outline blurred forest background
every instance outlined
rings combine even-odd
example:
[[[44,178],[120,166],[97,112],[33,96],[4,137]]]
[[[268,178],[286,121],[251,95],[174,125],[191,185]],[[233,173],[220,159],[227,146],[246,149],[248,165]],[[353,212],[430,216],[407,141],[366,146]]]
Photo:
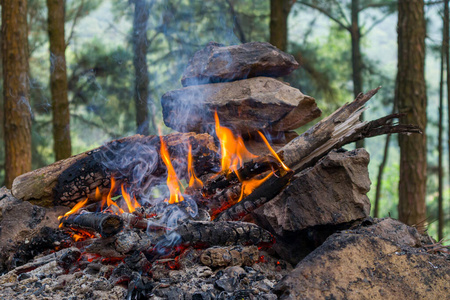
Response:
[[[2,26],[11,20],[5,9],[8,5],[25,4],[26,19],[15,18],[16,26],[25,25],[24,38],[29,42],[25,52],[29,65],[26,78],[22,78],[22,84],[29,87],[29,106],[27,100],[25,117],[31,120],[31,134],[32,170],[47,165],[59,159],[97,147],[110,140],[138,133],[158,134],[157,127],[161,127],[164,134],[171,132],[162,122],[160,99],[165,92],[181,87],[180,79],[189,58],[211,40],[229,45],[253,41],[267,41],[293,55],[301,63],[301,68],[285,79],[304,93],[315,97],[325,117],[346,102],[353,100],[355,94],[380,86],[384,86],[369,105],[365,118],[372,120],[398,110],[395,104],[398,48],[397,24],[399,3],[389,0],[270,0],[227,0],[223,1],[201,0],[65,0],[2,0]],[[444,25],[448,1],[415,1],[424,7],[426,26],[425,74],[427,102],[427,161],[426,198],[427,216],[423,223],[427,225],[430,234],[439,239],[450,235],[450,208],[448,136],[449,127],[445,62],[448,58],[448,22]],[[400,150],[397,137],[382,136],[364,141],[371,156],[370,171],[372,186],[369,196],[372,202],[373,216],[398,218],[400,163]],[[5,129],[0,130],[0,187],[4,181],[8,185],[5,156]],[[2,28],[2,45],[3,65],[11,63],[5,55],[5,34]],[[52,94],[69,102],[52,106]],[[2,123],[9,115],[6,108],[0,111]],[[52,117],[52,111],[58,111],[59,121]],[[6,103],[5,96],[0,98],[2,108]],[[70,131],[66,126],[70,118]],[[16,10],[23,13],[23,6]]]

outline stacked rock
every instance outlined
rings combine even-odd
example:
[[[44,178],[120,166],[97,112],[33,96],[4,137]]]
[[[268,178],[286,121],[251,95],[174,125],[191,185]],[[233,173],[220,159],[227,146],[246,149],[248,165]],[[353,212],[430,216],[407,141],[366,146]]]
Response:
[[[283,133],[297,128],[320,116],[321,112],[317,106],[314,98],[303,94],[300,90],[292,87],[288,84],[273,78],[287,75],[300,66],[293,56],[281,51],[269,43],[255,42],[232,46],[225,46],[212,42],[203,49],[195,53],[190,60],[181,80],[183,88],[169,92],[163,95],[161,101],[163,112],[164,121],[167,126],[181,132],[210,132],[215,123],[214,115],[217,111],[221,126],[225,126],[242,135],[247,137],[259,130],[268,131],[272,133]]]

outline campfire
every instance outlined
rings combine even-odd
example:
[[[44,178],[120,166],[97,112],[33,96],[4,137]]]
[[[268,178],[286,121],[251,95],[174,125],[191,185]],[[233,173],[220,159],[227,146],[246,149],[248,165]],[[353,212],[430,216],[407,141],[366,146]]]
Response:
[[[227,48],[212,42],[191,59],[182,80],[184,88],[166,93],[161,99],[165,124],[180,132],[162,136],[134,136],[113,141],[101,147],[21,176],[13,182],[12,196],[42,206],[65,206],[71,209],[60,215],[52,246],[42,246],[41,257],[17,266],[5,276],[19,276],[22,281],[53,269],[42,269],[53,261],[59,273],[74,279],[75,274],[96,274],[106,287],[96,289],[133,299],[156,297],[177,299],[191,289],[189,299],[235,298],[251,299],[257,295],[275,300],[272,287],[291,271],[291,266],[317,247],[333,232],[360,224],[368,217],[366,188],[359,187],[362,197],[341,207],[327,203],[327,199],[314,199],[319,206],[305,209],[304,214],[281,229],[274,222],[278,215],[264,213],[264,209],[289,198],[297,192],[299,198],[305,192],[302,186],[314,172],[327,176],[320,170],[326,166],[337,166],[336,161],[345,161],[340,167],[355,163],[367,168],[368,156],[364,150],[344,151],[339,149],[343,146],[361,139],[388,133],[421,133],[416,126],[392,123],[398,114],[367,122],[359,121],[365,104],[379,89],[374,89],[343,106],[299,136],[293,130],[321,116],[315,100],[285,83],[273,78],[286,75],[299,66],[293,57],[266,43],[251,43]],[[346,175],[341,187],[361,179]],[[290,237],[286,232],[301,223],[297,234]],[[342,207],[347,207],[350,217],[343,216]],[[337,184],[323,189],[340,189]],[[330,209],[330,218],[322,212]],[[289,210],[293,204],[284,204]]]

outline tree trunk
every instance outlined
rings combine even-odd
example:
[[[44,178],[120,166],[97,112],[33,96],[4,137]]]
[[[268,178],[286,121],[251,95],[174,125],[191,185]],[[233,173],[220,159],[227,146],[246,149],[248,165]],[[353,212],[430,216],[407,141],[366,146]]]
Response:
[[[398,67],[396,97],[399,105],[399,112],[407,114],[401,118],[400,123],[417,124],[425,132],[427,122],[426,115],[427,100],[424,74],[425,52],[425,37],[426,33],[424,13],[424,0],[399,0],[398,5]],[[423,224],[426,219],[426,206],[425,202],[426,192],[427,150],[425,134],[408,136],[399,135],[400,155],[399,207],[399,220],[409,225]]]
[[[21,174],[31,170],[31,107],[29,101],[28,58],[27,21],[27,0],[1,0],[2,26],[2,46],[3,74],[4,119],[5,159],[5,185],[10,189],[14,178]]]
[[[438,114],[439,118],[438,135],[438,240],[441,240],[443,237],[444,219],[443,202],[443,147],[442,143],[443,131],[443,95],[444,79],[444,75],[445,45],[444,47],[445,39],[446,34],[445,23],[445,17],[444,15],[443,34],[443,38],[441,50],[440,80],[439,87],[439,101]]]
[[[360,47],[360,42],[361,36],[359,22],[359,8],[360,10],[359,0],[352,0],[351,7],[351,25],[350,29],[352,49],[352,71],[353,87],[354,97],[356,98],[358,94],[363,91],[362,74],[362,59]],[[359,140],[361,141],[356,142],[356,147],[360,148],[364,147],[364,140]],[[363,120],[363,113],[361,116],[361,120]]]
[[[270,43],[275,46],[282,51],[286,51],[287,47],[287,39],[288,35],[287,22],[288,17],[291,7],[291,0],[270,0]]]
[[[147,38],[147,26],[150,8],[149,3],[145,0],[134,0],[135,6],[133,24],[133,47],[134,55],[133,62],[135,70],[135,94],[134,96],[136,112],[136,119],[137,133],[145,135],[149,135],[149,121],[150,121],[148,104],[149,94],[149,79],[148,68],[146,59],[148,39]]]
[[[443,51],[445,55],[447,76],[446,75],[447,81],[447,102],[450,106],[450,80],[449,82],[450,74],[450,60],[449,55],[450,57],[449,46],[449,36],[450,32],[449,27],[449,2],[450,1],[446,0],[444,4],[444,32]],[[450,153],[450,118],[448,120],[448,137],[449,155]],[[449,157],[449,179],[450,177],[450,155]],[[448,117],[450,117],[450,110],[449,106],[448,107]]]
[[[61,0],[47,0],[48,16],[48,29],[50,48],[50,85],[52,97],[53,125],[53,136],[55,157],[56,161],[67,158],[71,156],[70,118],[68,95],[68,90],[66,69],[65,48],[66,50],[64,29],[65,21],[65,2]]]

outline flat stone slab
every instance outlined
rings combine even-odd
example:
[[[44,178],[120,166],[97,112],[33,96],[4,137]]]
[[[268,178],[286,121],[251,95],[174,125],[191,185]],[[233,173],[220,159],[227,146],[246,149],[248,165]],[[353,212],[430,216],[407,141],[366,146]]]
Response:
[[[181,80],[183,86],[197,85],[211,83],[224,82],[260,76],[279,77],[287,75],[300,66],[292,55],[285,53],[268,43],[264,42],[254,42],[231,46],[225,46],[211,41],[204,49],[197,51],[190,60]]]
[[[161,101],[163,112],[164,121],[167,126],[181,132],[209,132],[215,126],[214,113],[217,111],[221,125],[232,128],[239,132],[252,132],[266,129],[270,130],[272,126],[276,127],[276,131],[287,131],[301,126],[320,116],[321,112],[312,97],[305,95],[299,90],[285,83],[269,77],[257,77],[238,81],[191,86],[169,92],[163,95]],[[294,114],[298,118],[293,118]]]

